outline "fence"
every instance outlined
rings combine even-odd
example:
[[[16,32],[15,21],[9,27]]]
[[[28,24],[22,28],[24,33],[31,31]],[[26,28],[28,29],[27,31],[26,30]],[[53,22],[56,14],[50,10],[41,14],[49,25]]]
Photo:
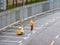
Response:
[[[37,3],[29,5],[23,6],[24,7],[19,7],[14,9],[8,10],[4,12],[0,12],[0,28],[2,28],[6,26],[15,22],[20,19],[21,20],[22,20],[33,15],[37,14],[50,9],[50,6],[49,1],[44,2],[38,3]]]

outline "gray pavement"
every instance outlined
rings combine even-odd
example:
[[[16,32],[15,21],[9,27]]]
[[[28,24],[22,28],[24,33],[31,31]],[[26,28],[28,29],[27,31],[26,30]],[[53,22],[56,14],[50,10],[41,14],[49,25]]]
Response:
[[[59,25],[60,21],[60,11],[56,11],[55,13],[48,13],[34,18],[32,18],[35,24],[35,25],[34,29],[31,33],[29,25],[29,20],[24,22],[23,26],[25,33],[24,31],[24,35],[19,35],[21,36],[16,35],[17,30],[18,29],[14,28],[7,29],[7,31],[3,32],[0,33],[0,45],[60,45],[59,41],[60,43],[60,33],[59,28],[60,30],[59,26],[60,28],[60,23]],[[19,25],[17,24],[17,26],[21,26]]]

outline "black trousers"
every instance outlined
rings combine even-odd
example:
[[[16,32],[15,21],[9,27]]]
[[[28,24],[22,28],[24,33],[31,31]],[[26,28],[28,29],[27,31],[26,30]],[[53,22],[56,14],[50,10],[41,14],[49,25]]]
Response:
[[[31,32],[33,30],[33,26],[31,26]]]

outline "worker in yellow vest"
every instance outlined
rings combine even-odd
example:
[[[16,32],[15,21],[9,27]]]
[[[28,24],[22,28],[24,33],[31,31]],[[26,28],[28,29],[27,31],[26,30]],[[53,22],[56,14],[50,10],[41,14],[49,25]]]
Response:
[[[34,27],[34,23],[32,19],[30,21],[31,32],[32,31]]]
[[[17,35],[22,35],[23,33],[24,32],[22,27],[19,27],[17,30]]]

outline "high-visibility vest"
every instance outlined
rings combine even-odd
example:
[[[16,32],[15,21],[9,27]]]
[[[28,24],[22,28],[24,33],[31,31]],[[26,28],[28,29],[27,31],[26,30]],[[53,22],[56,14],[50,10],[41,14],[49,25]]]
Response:
[[[17,32],[18,35],[22,34],[22,30],[20,29],[18,29]]]
[[[30,22],[30,26],[34,26],[34,23],[31,19]]]

